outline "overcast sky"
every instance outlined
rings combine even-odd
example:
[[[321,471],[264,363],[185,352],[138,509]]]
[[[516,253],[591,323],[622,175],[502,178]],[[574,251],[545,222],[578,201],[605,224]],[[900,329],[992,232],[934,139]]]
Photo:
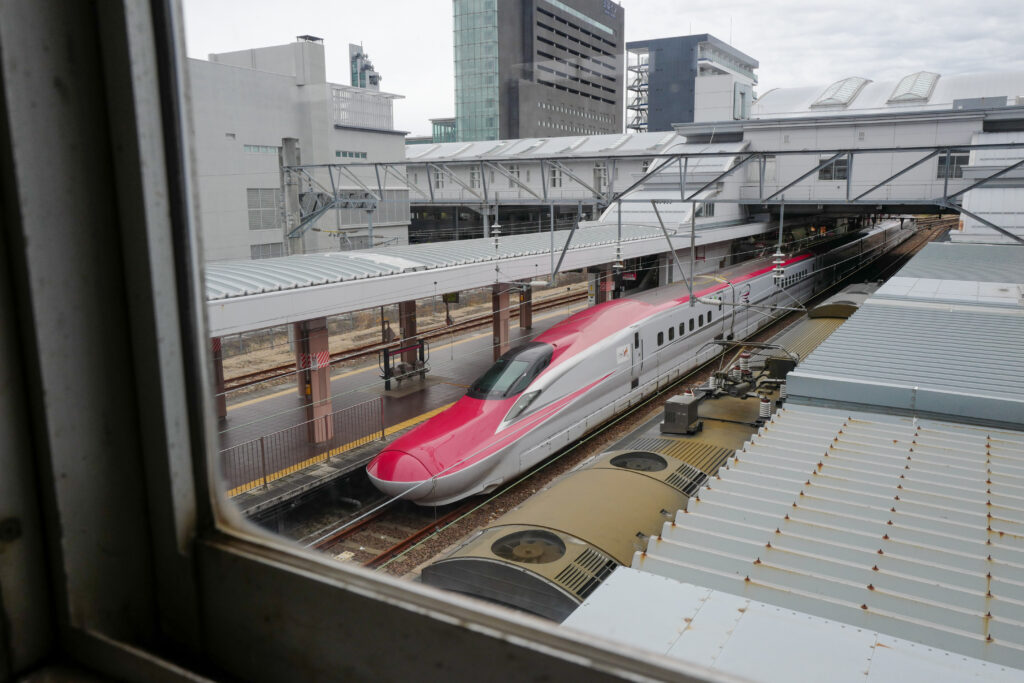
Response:
[[[708,32],[760,61],[758,94],[775,87],[826,84],[854,74],[877,81],[893,80],[920,69],[947,74],[1024,69],[1024,0],[875,0],[807,2],[800,0],[712,0],[701,3],[678,0],[623,0],[627,41]],[[348,43],[361,43],[382,78],[382,89],[406,97],[395,102],[395,127],[417,135],[429,133],[429,118],[454,115],[451,0],[199,0],[183,0],[188,56],[205,59],[209,54],[292,42],[297,35],[311,34],[325,39],[328,81],[348,84]]]

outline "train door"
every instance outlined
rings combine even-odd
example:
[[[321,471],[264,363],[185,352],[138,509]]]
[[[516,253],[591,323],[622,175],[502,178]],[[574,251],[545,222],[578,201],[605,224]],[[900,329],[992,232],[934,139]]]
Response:
[[[631,390],[638,387],[643,370],[643,344],[638,327],[633,327],[631,378]]]

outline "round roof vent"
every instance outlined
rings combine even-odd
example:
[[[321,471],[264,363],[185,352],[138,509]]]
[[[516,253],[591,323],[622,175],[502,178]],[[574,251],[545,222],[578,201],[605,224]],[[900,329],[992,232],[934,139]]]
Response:
[[[643,451],[633,451],[635,452],[624,453],[614,457],[609,461],[613,466],[637,471],[648,472],[660,471],[667,468],[667,461],[661,456],[655,453]]]
[[[566,551],[566,547],[563,541],[555,534],[544,530],[525,530],[506,535],[493,543],[490,550],[495,554],[503,559],[519,563],[534,564],[540,564],[552,562],[562,557]]]

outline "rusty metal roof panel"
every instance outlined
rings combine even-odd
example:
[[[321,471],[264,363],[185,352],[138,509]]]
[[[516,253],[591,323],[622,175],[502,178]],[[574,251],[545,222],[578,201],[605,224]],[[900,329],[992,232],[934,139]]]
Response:
[[[674,520],[633,559],[634,568],[770,604],[830,619],[1008,666],[1024,667],[1024,432],[909,417],[796,405],[780,410]]]

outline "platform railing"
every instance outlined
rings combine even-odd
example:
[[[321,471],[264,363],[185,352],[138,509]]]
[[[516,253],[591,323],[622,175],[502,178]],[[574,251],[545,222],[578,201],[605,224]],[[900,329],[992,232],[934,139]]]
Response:
[[[324,461],[370,442],[383,439],[385,435],[382,397],[364,402],[225,449],[220,452],[221,471],[230,497],[258,487],[267,487],[269,483],[310,466]],[[331,434],[331,438],[311,443],[310,434]]]

